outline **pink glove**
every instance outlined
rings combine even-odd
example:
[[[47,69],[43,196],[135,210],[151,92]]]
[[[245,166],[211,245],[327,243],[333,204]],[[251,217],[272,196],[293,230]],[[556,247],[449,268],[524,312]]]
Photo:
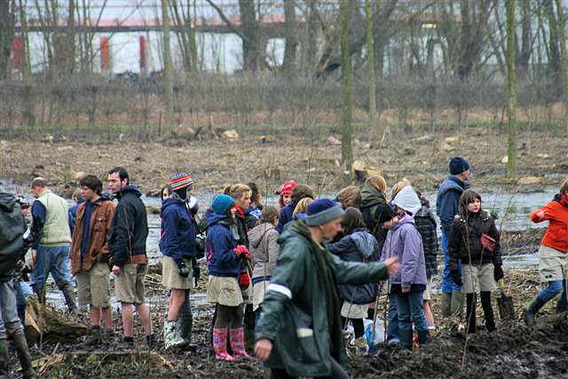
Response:
[[[237,245],[234,250],[237,257],[241,257],[243,256],[247,259],[251,259],[251,254],[247,247],[243,245]]]

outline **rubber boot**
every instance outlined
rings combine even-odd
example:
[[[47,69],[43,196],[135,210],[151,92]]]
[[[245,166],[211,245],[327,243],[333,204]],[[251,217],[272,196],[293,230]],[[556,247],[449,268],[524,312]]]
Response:
[[[483,291],[481,294],[481,302],[484,313],[485,319],[485,323],[487,331],[491,332],[495,330],[495,325],[494,314],[491,302],[491,292],[487,291]]]
[[[9,360],[8,349],[9,351],[8,341],[5,339],[0,339],[0,378],[7,378],[8,376]]]
[[[451,315],[451,303],[452,295],[453,294],[449,293],[442,292],[441,301],[441,306],[440,304],[441,309],[441,313],[443,317],[450,317]]]
[[[399,329],[399,337],[401,344],[402,345],[404,349],[410,350],[412,349],[413,341],[413,330],[411,329],[405,330],[407,329]]]
[[[37,297],[40,304],[44,305],[46,304],[45,287],[43,286],[33,285],[33,290]]]
[[[531,327],[536,325],[536,315],[539,310],[547,303],[543,301],[542,301],[538,295],[533,299],[533,300],[529,306],[523,312],[523,318],[526,324],[526,325]]]
[[[85,340],[85,344],[88,345],[97,345],[102,343],[103,341],[102,336],[101,329],[99,325],[93,325],[95,326],[91,326],[89,333]]]
[[[244,327],[234,329],[230,329],[230,343],[233,353],[234,357],[241,356],[249,358],[249,356],[246,351],[245,346],[245,338]]]
[[[69,284],[67,284],[62,287],[60,287],[60,288],[63,293],[65,300],[66,304],[68,307],[69,313],[76,315],[77,311],[76,298],[73,286]]]
[[[23,333],[17,333],[13,335],[13,339],[15,347],[19,360],[22,370],[22,377],[25,379],[36,378],[36,375],[33,369],[31,356],[28,347],[27,342]]]
[[[567,287],[566,278],[563,281],[563,289],[562,291],[559,299],[556,306],[556,312],[558,313],[562,313],[568,311],[567,289]]]
[[[184,339],[181,337],[180,330],[178,327],[178,321],[173,321],[165,320],[164,325],[164,340],[166,349],[171,349],[178,348],[184,345],[185,343]]]
[[[213,345],[216,357],[217,360],[228,361],[235,361],[235,358],[227,353],[227,328],[213,328]]]
[[[467,294],[466,299],[467,297],[466,304],[466,319],[468,330],[467,328],[467,333],[470,334],[476,333],[476,294],[472,293],[471,294]]]
[[[193,318],[191,310],[190,301],[189,290],[185,290],[185,300],[183,305],[181,309],[180,316],[178,320],[180,331],[181,336],[186,342],[189,345],[191,341],[192,328],[193,324]]]
[[[149,334],[151,335],[146,335],[146,341],[148,349],[152,350],[153,349],[157,349],[158,347],[158,342],[154,334]]]
[[[453,291],[451,297],[451,316],[455,316],[460,317],[463,313],[463,309],[464,295],[462,292],[458,291]]]

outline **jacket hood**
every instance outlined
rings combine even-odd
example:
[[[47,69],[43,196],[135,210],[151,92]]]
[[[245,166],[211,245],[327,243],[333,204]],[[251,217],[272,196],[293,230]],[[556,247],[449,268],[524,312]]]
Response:
[[[361,191],[361,199],[362,197],[361,207],[363,208],[375,206],[381,204],[386,204],[386,201],[383,195],[379,190],[374,187],[370,185],[364,185]]]
[[[208,228],[220,222],[222,222],[227,225],[231,224],[230,223],[230,219],[228,216],[224,215],[220,215],[213,212],[209,209],[205,212],[205,216],[207,219],[207,225],[206,227]]]
[[[165,209],[174,206],[183,206],[183,202],[180,200],[179,199],[167,198],[162,202],[161,211],[162,212],[164,212]]]
[[[394,226],[393,230],[395,230],[401,227],[402,225],[410,223],[411,224],[415,224],[414,218],[412,216],[408,215],[404,215],[403,217],[399,218],[399,219],[398,223]]]
[[[15,198],[13,194],[1,192],[0,195],[0,208],[8,212],[12,212],[13,211],[16,204]]]
[[[259,225],[258,225],[251,230],[249,231],[248,235],[249,241],[251,245],[253,248],[257,248],[260,244],[262,239],[266,234],[268,230],[276,228],[271,224],[269,223],[263,223]]]
[[[418,217],[431,217],[430,209],[429,206],[428,206],[423,203],[422,206],[416,214],[415,216]]]
[[[400,208],[404,209],[406,211],[411,212],[413,216],[419,211],[422,206],[420,201],[414,189],[410,186],[406,186],[400,190],[400,191],[396,196],[393,201],[394,204]]]
[[[353,241],[360,254],[366,258],[368,258],[372,256],[374,252],[378,249],[378,244],[375,238],[369,233],[364,230],[357,230],[350,235],[350,237]]]
[[[297,221],[292,223],[292,225],[284,230],[280,236],[279,243],[281,243],[286,240],[294,236],[301,236],[311,243],[314,241],[311,239],[311,235],[305,221]]]
[[[449,190],[456,190],[461,193],[462,192],[466,189],[467,189],[471,186],[469,184],[462,181],[455,176],[453,175],[449,175],[442,183],[440,187],[438,197],[439,197]]]
[[[126,192],[130,192],[137,196],[137,197],[141,197],[142,195],[142,193],[141,193],[136,185],[127,185],[122,188],[121,192],[117,193],[116,196],[116,197],[120,198]]]

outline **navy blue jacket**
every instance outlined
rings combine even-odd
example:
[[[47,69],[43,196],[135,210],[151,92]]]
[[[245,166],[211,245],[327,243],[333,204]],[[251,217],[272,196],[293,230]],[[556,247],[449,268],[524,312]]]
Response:
[[[279,213],[279,221],[276,229],[280,234],[284,230],[284,226],[290,222],[293,218],[293,213],[294,209],[291,205],[291,203],[282,208]]]
[[[191,216],[184,202],[178,199],[173,199],[169,198],[163,201],[161,209],[161,237],[159,245],[162,254],[171,257],[177,264],[184,259],[191,259],[195,257],[196,229],[196,225]]]
[[[453,175],[449,175],[442,183],[440,186],[436,202],[436,213],[440,219],[442,230],[447,233],[449,233],[451,229],[454,220],[454,216],[458,213],[458,209],[459,199],[464,190],[470,188],[469,184],[463,182]]]
[[[209,210],[204,214],[207,218],[207,225],[206,254],[207,258],[209,275],[221,277],[237,277],[242,268],[242,263],[240,258],[235,255],[234,248],[237,246],[239,237],[234,224],[232,224],[228,216],[215,214]]]
[[[357,262],[372,262],[379,261],[380,257],[380,253],[378,243],[374,236],[369,233],[364,229],[357,229],[352,233],[343,237],[339,242],[327,244],[329,252],[338,256],[344,261]],[[340,291],[341,295],[345,301],[355,304],[367,304],[375,301],[379,289],[377,283],[370,283],[358,286],[344,285],[340,286]]]

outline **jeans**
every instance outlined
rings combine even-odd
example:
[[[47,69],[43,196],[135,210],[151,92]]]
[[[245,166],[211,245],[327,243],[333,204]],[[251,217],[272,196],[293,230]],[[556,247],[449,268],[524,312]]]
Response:
[[[449,241],[449,232],[442,231],[442,239],[441,239],[444,258],[444,262],[443,277],[441,288],[443,293],[451,294],[452,292],[461,291],[462,287],[456,285],[451,277],[450,258],[448,249]],[[458,268],[461,273],[462,269],[461,261],[458,261]]]
[[[388,312],[387,316],[388,320],[387,331],[387,344],[393,342],[399,342],[399,328],[397,306],[396,299],[393,294],[388,294],[389,298],[388,299]]]
[[[13,283],[16,296],[17,309],[18,315],[23,326],[25,323],[25,312],[27,304],[27,296],[33,294],[33,292],[29,285],[25,281],[15,280],[14,279]]]
[[[563,281],[563,291],[559,300],[558,299],[557,307],[561,312],[565,312],[568,310],[567,287],[567,281],[565,278]]]
[[[0,340],[6,339],[15,334],[23,333],[23,328],[17,311],[16,296],[12,280],[4,282],[0,282]]]
[[[552,281],[548,282],[548,286],[539,293],[538,296],[543,303],[545,303],[549,301],[558,295],[564,289],[563,284],[563,280]],[[565,302],[566,296],[564,292],[563,296]],[[562,296],[559,301],[560,303],[562,300]]]
[[[404,293],[398,291],[393,293],[396,300],[398,315],[398,320],[399,336],[401,343],[405,348],[410,349],[412,348],[412,325],[414,324],[418,334],[420,344],[426,343],[429,337],[429,333],[427,323],[424,315],[423,302],[423,290],[420,290],[412,288],[410,292]]]
[[[34,287],[40,288],[44,287],[48,275],[51,274],[57,286],[61,289],[68,285],[73,285],[73,284],[69,269],[70,264],[69,257],[69,246],[62,246],[52,247],[40,246],[37,252],[37,256],[34,269],[32,273],[32,278],[31,282]]]

